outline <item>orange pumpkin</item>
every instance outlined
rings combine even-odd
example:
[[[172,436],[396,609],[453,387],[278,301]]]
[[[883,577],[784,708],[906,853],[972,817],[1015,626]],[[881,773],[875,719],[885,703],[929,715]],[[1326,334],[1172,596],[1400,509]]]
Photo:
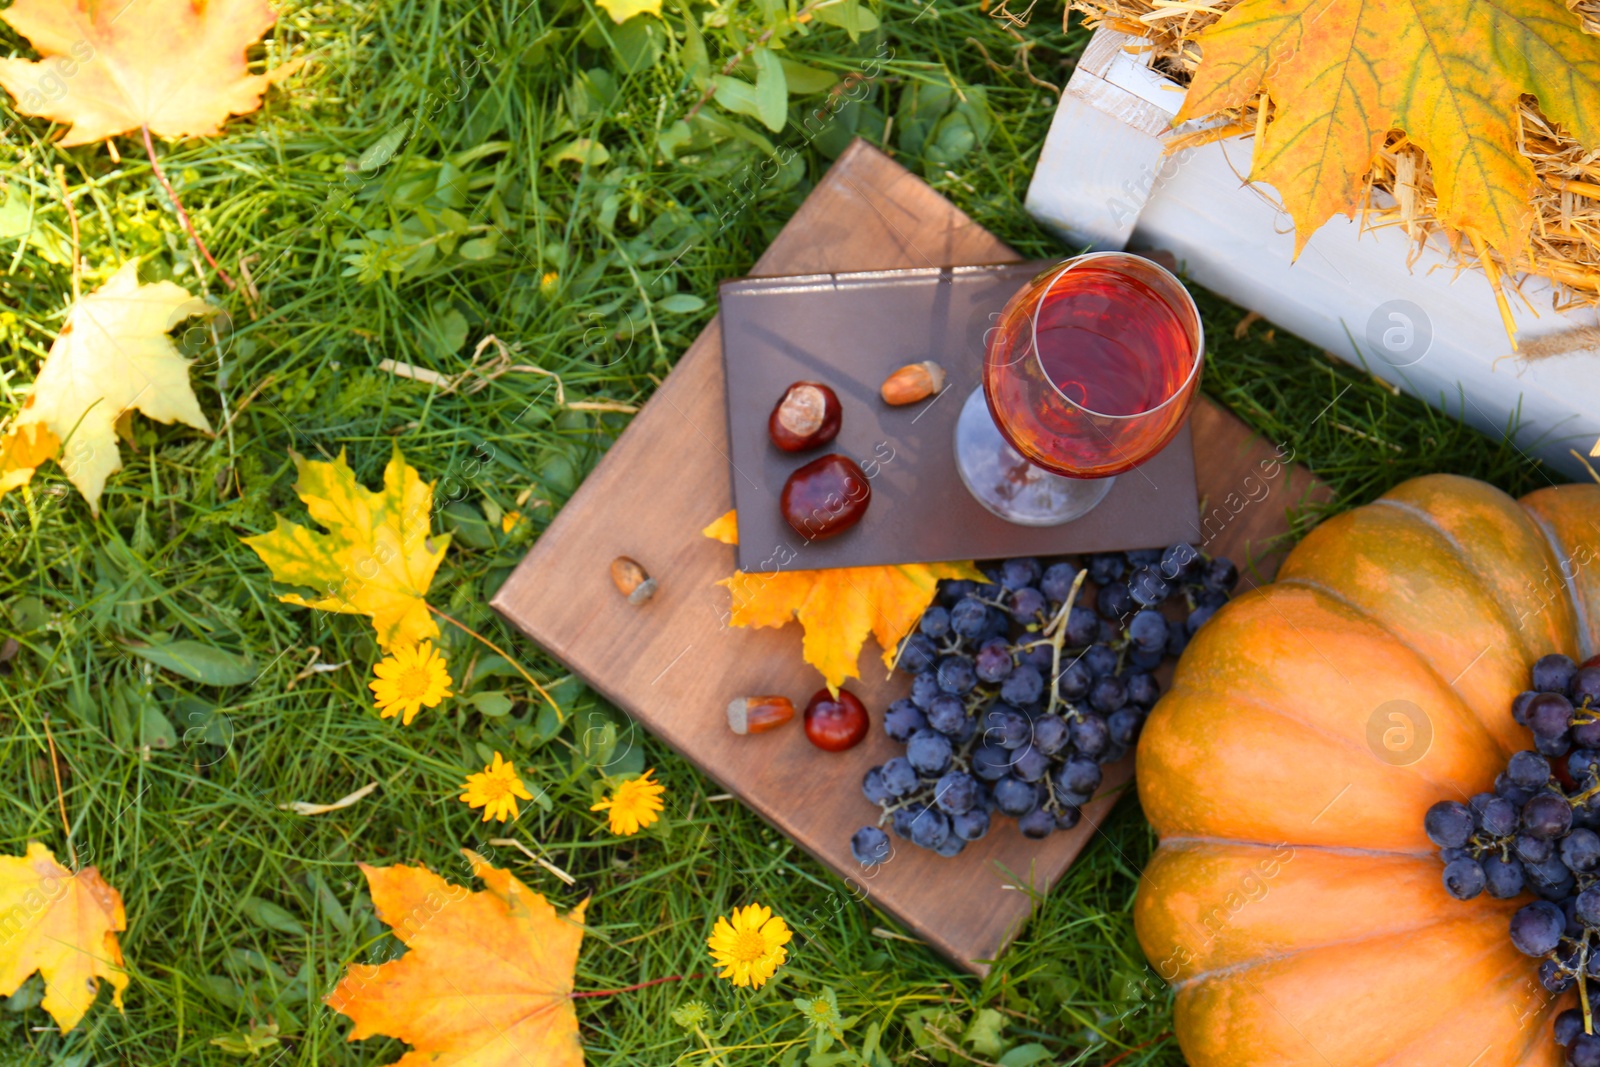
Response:
[[[1135,906],[1137,936],[1153,967],[1176,986],[1175,1032],[1192,1067],[1367,1065],[1481,1067],[1562,1063],[1550,1018],[1575,997],[1552,998],[1537,982],[1535,964],[1508,941],[1508,917],[1529,899],[1456,901],[1441,886],[1442,865],[1423,831],[1423,814],[1433,802],[1489,790],[1510,753],[1533,745],[1509,711],[1534,659],[1556,650],[1581,659],[1600,651],[1600,485],[1542,489],[1518,502],[1482,482],[1432,475],[1404,483],[1377,501],[1323,522],[1289,555],[1274,584],[1237,597],[1208,623],[1181,658],[1171,690],[1154,709],[1138,746],[1137,769],[1140,802],[1162,841],[1143,875]]]

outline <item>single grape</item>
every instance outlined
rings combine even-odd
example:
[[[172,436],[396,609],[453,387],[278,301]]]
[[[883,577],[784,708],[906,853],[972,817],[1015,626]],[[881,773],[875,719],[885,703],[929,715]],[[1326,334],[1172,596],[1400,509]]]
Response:
[[[1042,839],[1048,837],[1056,828],[1056,817],[1048,810],[1041,808],[1036,808],[1019,819],[1017,824],[1020,832],[1026,837],[1033,839]]]
[[[938,638],[943,637],[950,632],[950,611],[943,606],[935,605],[925,609],[919,621],[919,632],[931,638]]]
[[[941,694],[928,706],[926,718],[928,726],[948,736],[956,736],[961,730],[968,717],[965,705],[961,698],[952,694]]]
[[[1456,848],[1443,848],[1438,851],[1439,857],[1443,863],[1447,864],[1459,858],[1472,858],[1472,851],[1464,847]]]
[[[1575,912],[1577,896],[1573,895],[1564,898],[1556,903],[1562,908],[1565,918],[1564,937],[1568,939],[1581,939],[1584,935],[1586,929],[1576,916]],[[1595,958],[1600,959],[1600,955]]]
[[[1065,720],[1056,715],[1043,715],[1034,720],[1032,727],[1032,746],[1047,756],[1054,756],[1066,748],[1069,740],[1069,728]]]
[[[1005,588],[1013,590],[1034,585],[1040,580],[1042,569],[1039,559],[1031,557],[1020,557],[1005,560],[1001,566],[1001,583]]]
[[[925,805],[918,803],[912,803],[906,807],[898,809],[893,813],[891,823],[894,833],[903,839],[910,839],[912,826],[917,816],[925,809]]]
[[[1098,711],[1108,714],[1122,707],[1127,701],[1127,688],[1121,678],[1112,675],[1098,678],[1091,689],[1089,697],[1090,704]]]
[[[938,659],[938,650],[937,643],[925,634],[919,632],[909,635],[902,644],[896,668],[911,673],[932,670]]]
[[[1600,1067],[1600,1035],[1579,1033],[1568,1048],[1566,1060],[1568,1067]]]
[[[1520,725],[1527,726],[1527,710],[1530,703],[1538,694],[1533,690],[1527,690],[1520,692],[1512,701],[1512,714],[1515,721]]]
[[[972,753],[971,761],[972,773],[982,780],[993,782],[1003,778],[1009,771],[1012,759],[1011,752],[997,745],[983,744]]]
[[[1505,799],[1520,810],[1534,794],[1534,792],[1511,781],[1506,772],[1502,772],[1495,778],[1495,794]]]
[[[1575,1008],[1566,1010],[1557,1015],[1554,1021],[1554,1034],[1556,1042],[1563,1047],[1570,1046],[1579,1034],[1584,1034],[1583,1012]]]
[[[1507,764],[1506,774],[1515,783],[1529,789],[1538,789],[1547,783],[1551,774],[1549,761],[1536,752],[1524,750],[1513,754]]]
[[[1185,623],[1179,620],[1167,620],[1168,637],[1164,651],[1169,656],[1176,657],[1182,654],[1188,643],[1190,632]]]
[[[1191,602],[1194,607],[1207,607],[1219,610],[1229,601],[1229,594],[1201,587],[1192,594]]]
[[[975,641],[989,624],[989,607],[976,597],[970,596],[958,601],[950,612],[950,626],[952,631],[960,637]]]
[[[1446,890],[1458,900],[1470,900],[1482,892],[1486,884],[1486,878],[1482,867],[1476,860],[1466,858],[1455,860],[1445,866],[1443,874],[1443,880]]]
[[[1065,645],[1074,648],[1080,648],[1091,644],[1098,639],[1100,620],[1094,610],[1077,603],[1069,611],[1065,626]]]
[[[939,586],[939,599],[946,607],[952,607],[962,599],[973,594],[978,583],[964,579],[951,579],[942,581]]]
[[[1051,759],[1036,748],[1030,746],[1025,748],[1016,756],[1011,771],[1012,775],[1026,782],[1037,782],[1045,778],[1051,767]]]
[[[1568,656],[1558,653],[1554,653],[1542,657],[1533,664],[1530,673],[1531,688],[1537,691],[1547,693],[1557,693],[1565,695],[1577,671],[1577,664]]]
[[[966,847],[966,841],[951,831],[945,838],[933,851],[942,858],[952,858],[960,853]]]
[[[1027,743],[1031,735],[1031,723],[1027,716],[1010,705],[996,701],[983,716],[985,744],[996,745],[1006,749],[1017,749]]]
[[[1546,959],[1539,966],[1538,973],[1541,983],[1546,990],[1554,994],[1564,993],[1575,984],[1575,977],[1567,971],[1554,959]],[[1572,1062],[1569,1055],[1568,1064]]]
[[[1143,709],[1133,705],[1127,705],[1111,713],[1107,718],[1107,725],[1112,742],[1121,745],[1133,745],[1145,719]]]
[[[1008,815],[1019,817],[1035,809],[1039,801],[1038,789],[1034,784],[1026,782],[1014,777],[1006,776],[996,782],[993,788],[995,803],[999,810]]]
[[[867,771],[863,778],[862,787],[863,794],[868,801],[875,804],[884,804],[889,802],[894,796],[883,781],[881,767],[873,767]]]
[[[1136,610],[1136,604],[1125,583],[1117,582],[1101,587],[1097,593],[1095,604],[1098,614],[1104,619],[1113,620],[1121,618]]]
[[[1163,652],[1166,645],[1167,635],[1166,620],[1156,611],[1147,608],[1134,614],[1127,626],[1127,636],[1134,647],[1144,651]]]
[[[1572,822],[1572,808],[1565,798],[1557,794],[1545,792],[1535,795],[1523,807],[1521,815],[1522,826],[1527,835],[1536,839],[1554,840],[1568,833]]]
[[[1056,784],[1067,791],[1086,796],[1092,796],[1102,783],[1103,777],[1100,765],[1091,759],[1080,757],[1073,757],[1064,762],[1057,771],[1055,777]]]
[[[1129,670],[1147,673],[1156,669],[1160,666],[1164,658],[1164,651],[1160,650],[1149,652],[1130,647],[1126,652],[1126,663]]]
[[[1485,806],[1479,820],[1480,827],[1487,836],[1498,838],[1509,836],[1516,831],[1518,820],[1518,812],[1516,807],[1503,797],[1494,796]]]
[[[937,678],[940,690],[947,693],[962,695],[972,690],[978,684],[971,658],[958,655],[950,655],[940,660],[937,670]]]
[[[1128,583],[1129,593],[1134,602],[1148,609],[1167,599],[1171,594],[1172,590],[1170,585],[1154,567],[1144,566],[1135,571]]]
[[[1112,764],[1121,760],[1127,755],[1129,746],[1120,743],[1111,738],[1106,748],[1096,759],[1103,764]]]
[[[1017,653],[1017,665],[1030,667],[1040,673],[1042,677],[1047,676],[1054,670],[1054,651],[1052,647],[1046,644],[1030,642],[1028,645],[1021,647]]]
[[[1108,645],[1103,643],[1093,645],[1085,651],[1082,658],[1092,674],[1097,678],[1114,674],[1117,670],[1118,662],[1117,652]]]
[[[1558,900],[1568,895],[1575,882],[1573,874],[1557,853],[1546,861],[1533,863],[1524,863],[1525,876],[1528,883],[1539,895]]]
[[[1526,864],[1537,864],[1548,860],[1555,855],[1556,845],[1553,840],[1538,838],[1526,833],[1520,833],[1515,838],[1514,849],[1517,856]]]
[[[1040,672],[1031,667],[1021,666],[1012,671],[1002,684],[999,693],[1001,699],[1011,704],[1020,706],[1036,703],[1044,693],[1044,680]]]
[[[1026,586],[1012,592],[1009,601],[1009,613],[1012,620],[1024,626],[1037,621],[1044,616],[1047,606],[1047,601],[1043,593],[1031,586]]]
[[[1081,817],[1080,806],[1064,804],[1056,815],[1056,825],[1058,830],[1069,830],[1076,826]]]
[[[1120,578],[1125,570],[1125,559],[1121,553],[1098,553],[1090,556],[1088,562],[1089,580],[1103,586]]]
[[[1571,831],[1560,843],[1560,857],[1564,865],[1576,875],[1593,873],[1600,868],[1600,834],[1586,828],[1579,828]]]
[[[1577,671],[1570,686],[1569,698],[1576,707],[1588,706],[1592,708],[1600,706],[1600,665],[1595,666],[1584,666]]]
[[[906,759],[919,774],[926,777],[934,777],[942,774],[949,768],[953,753],[950,740],[943,734],[931,729],[923,729],[913,734],[906,744]]]
[[[1547,901],[1538,901],[1522,907],[1513,916],[1510,922],[1510,937],[1513,944],[1520,952],[1533,957],[1542,957],[1555,950],[1561,941],[1565,924],[1565,918],[1559,906]]]
[[[903,699],[893,702],[885,712],[883,718],[884,731],[893,740],[903,742],[909,738],[914,731],[928,726],[928,720],[921,709],[910,699]]]
[[[1535,749],[1541,753],[1554,759],[1564,756],[1571,750],[1572,746],[1570,735],[1565,735],[1552,739],[1535,736]]]
[[[1572,727],[1570,736],[1574,745],[1586,748],[1600,747],[1600,722],[1579,722]]]
[[[1600,886],[1593,886],[1578,894],[1573,903],[1573,920],[1582,927],[1591,930],[1600,928]]]
[[[1142,566],[1154,566],[1158,564],[1164,552],[1164,548],[1152,547],[1126,550],[1124,554],[1130,566],[1136,568]]]
[[[1068,562],[1058,562],[1045,569],[1038,584],[1041,591],[1055,604],[1065,603],[1079,569]]]
[[[1503,860],[1497,856],[1486,856],[1482,862],[1487,892],[1495,899],[1509,899],[1521,893],[1524,887],[1524,869],[1520,861],[1514,858]]]
[[[1007,613],[998,609],[991,609],[988,618],[985,629],[974,639],[980,644],[990,638],[1004,637],[1009,634],[1011,627],[1011,620]]]
[[[951,738],[952,745],[958,747],[966,744],[978,731],[978,724],[975,717],[968,715],[963,717],[956,732],[947,735]]]
[[[988,812],[981,808],[975,808],[966,812],[953,816],[950,821],[953,834],[966,841],[974,841],[983,837],[988,832],[990,821]]]
[[[1083,755],[1094,758],[1107,751],[1111,743],[1108,726],[1104,718],[1091,714],[1085,714],[1072,721],[1069,725],[1069,734],[1073,747]]]
[[[1002,638],[994,638],[983,643],[974,656],[975,671],[980,681],[990,684],[995,684],[1004,680],[1014,667],[1011,653],[1008,643]]]
[[[929,670],[917,673],[913,679],[910,698],[918,707],[926,710],[934,698],[941,694],[936,673],[930,668]]]
[[[891,856],[893,849],[888,837],[882,830],[875,826],[863,826],[852,835],[850,848],[853,858],[863,866],[873,866],[883,863]]]
[[[1226,557],[1216,557],[1206,563],[1202,572],[1202,583],[1207,590],[1225,593],[1230,592],[1238,582],[1239,575],[1236,566]]]
[[[950,830],[948,816],[936,809],[926,808],[914,818],[910,828],[910,838],[914,844],[927,849],[936,849],[949,836]]]
[[[1527,724],[1537,738],[1555,739],[1564,736],[1570,728],[1573,708],[1565,696],[1559,693],[1545,692],[1534,697],[1527,707]]]
[[[1082,658],[1074,660],[1063,667],[1057,682],[1057,691],[1064,700],[1075,701],[1087,696],[1095,676]]]
[[[1591,797],[1584,802],[1573,808],[1573,826],[1600,830],[1600,797]]]
[[[1164,550],[1158,565],[1159,574],[1170,581],[1191,577],[1198,572],[1202,564],[1199,552],[1193,545],[1185,543],[1177,543]]]
[[[896,756],[889,760],[879,768],[883,785],[893,797],[904,797],[918,789],[918,775],[905,756]]]
[[[1208,605],[1201,605],[1192,610],[1187,617],[1185,626],[1191,638],[1215,613],[1216,608]]]
[[[1600,776],[1600,748],[1579,748],[1568,754],[1566,765],[1570,776],[1579,784],[1586,787],[1593,784]]]
[[[980,798],[978,781],[969,774],[958,771],[951,771],[939,779],[935,785],[935,805],[949,815],[957,815],[970,810],[978,804]]]
[[[1160,685],[1151,674],[1143,672],[1135,672],[1125,677],[1129,702],[1147,710],[1154,706],[1161,696]]]

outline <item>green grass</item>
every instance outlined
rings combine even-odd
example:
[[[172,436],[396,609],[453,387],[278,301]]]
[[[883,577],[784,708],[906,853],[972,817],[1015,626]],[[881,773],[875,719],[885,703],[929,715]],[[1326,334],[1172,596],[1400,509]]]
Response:
[[[1052,9],[1015,32],[973,5],[892,0],[875,7],[883,28],[854,42],[838,26],[787,39],[788,55],[841,76],[890,45],[882,76],[813,143],[707,106],[722,125],[666,155],[657,141],[701,96],[686,67],[689,43],[642,22],[619,28],[579,0],[288,3],[273,51],[314,57],[310,70],[218,138],[161,146],[165,168],[207,242],[231,274],[248,255],[260,306],[196,273],[194,258],[133,137],[120,138],[121,163],[100,146],[58,150],[41,120],[17,120],[0,182],[33,207],[33,234],[0,241],[8,270],[0,280],[0,411],[15,411],[71,302],[70,225],[52,170],[64,166],[80,218],[87,287],[133,256],[146,276],[205,290],[225,312],[214,336],[194,335],[195,386],[217,436],[135,420],[135,438],[95,517],[53,466],[0,502],[0,638],[18,642],[0,669],[0,844],[12,854],[36,838],[66,856],[44,727],[58,745],[74,847],[124,894],[129,925],[121,941],[133,979],[123,1016],[102,999],[74,1034],[55,1033],[32,979],[0,1014],[0,1063],[187,1065],[238,1062],[222,1045],[276,1024],[279,1040],[258,1062],[329,1065],[393,1063],[402,1047],[384,1038],[346,1045],[347,1024],[319,1004],[343,966],[392,949],[353,864],[423,863],[462,879],[457,850],[492,837],[453,794],[492,748],[511,754],[550,806],[528,805],[514,832],[578,879],[570,888],[512,851],[493,856],[564,907],[593,894],[577,988],[602,989],[708,969],[703,943],[714,917],[754,898],[793,920],[803,934],[779,980],[753,997],[706,977],[578,1003],[591,1064],[765,1063],[805,1037],[790,998],[836,989],[854,1049],[875,1023],[892,1062],[992,1060],[962,1032],[1003,1020],[1003,1046],[1037,1043],[1062,1064],[1174,1064],[1169,996],[1141,960],[1128,908],[1153,835],[1128,800],[984,981],[962,974],[904,937],[815,862],[611,710],[491,614],[484,602],[627,422],[625,415],[559,409],[549,377],[503,373],[480,390],[448,392],[376,370],[386,357],[454,375],[491,332],[521,361],[561,374],[566,399],[641,404],[711,314],[716,281],[745,271],[854,131],[878,140],[984,225],[1030,256],[1063,252],[1022,211],[1021,198],[1056,97],[1021,72],[1062,85],[1083,31],[1063,37]],[[342,451],[370,485],[396,442],[451,503],[440,521],[456,533],[433,602],[511,650],[588,723],[613,721],[634,765],[658,767],[672,804],[658,829],[622,842],[600,832],[590,812],[599,754],[574,726],[551,732],[524,682],[504,674],[475,685],[514,697],[511,715],[488,719],[457,700],[405,730],[374,716],[364,687],[378,654],[364,623],[279,604],[265,569],[239,539],[270,528],[275,510],[300,517],[289,450],[325,459]],[[1347,508],[1416,473],[1447,468],[1521,492],[1548,480],[1517,453],[1258,323],[1240,340],[1231,333],[1242,312],[1209,297],[1207,391],[1319,472]],[[254,661],[261,673],[248,687],[191,684],[125,652],[126,641],[194,639]],[[706,38],[714,66],[756,34],[763,6],[731,0]],[[380,790],[351,808],[313,819],[280,809],[291,801],[330,801],[372,781]],[[795,150],[774,178],[746,183],[763,141]],[[702,1038],[673,1024],[669,1012],[695,998],[713,1012]],[[607,146],[607,162],[552,159],[582,137]],[[453,630],[444,641],[458,675],[476,647]],[[530,520],[507,536],[489,519],[520,507]]]

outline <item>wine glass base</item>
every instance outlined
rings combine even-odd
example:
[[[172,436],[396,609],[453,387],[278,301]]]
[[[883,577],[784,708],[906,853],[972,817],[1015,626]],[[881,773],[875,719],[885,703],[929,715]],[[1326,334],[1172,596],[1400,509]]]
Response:
[[[995,425],[980,385],[969,395],[958,418],[955,435],[955,460],[961,479],[974,498],[990,512],[1007,521],[1025,526],[1053,526],[1076,520],[1097,506],[1110,490],[1116,478],[1078,479],[1056,475],[1031,463],[1011,446]]]

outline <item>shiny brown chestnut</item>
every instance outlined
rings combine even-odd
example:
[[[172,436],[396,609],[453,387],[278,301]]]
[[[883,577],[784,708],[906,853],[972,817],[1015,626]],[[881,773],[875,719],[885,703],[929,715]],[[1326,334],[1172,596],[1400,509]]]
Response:
[[[784,725],[794,717],[795,710],[789,698],[777,695],[738,697],[727,706],[726,713],[730,729],[736,734],[742,735],[766,732]]]
[[[854,526],[866,512],[871,498],[870,482],[860,467],[849,457],[834,453],[819,458],[795,470],[787,480],[780,496],[780,506],[783,517],[796,532],[809,541],[825,539],[842,533]]]
[[[839,752],[854,747],[867,735],[870,723],[868,713],[859,699],[847,690],[841,688],[837,697],[832,696],[826,687],[816,693],[807,704],[803,714],[804,729],[808,739],[817,747],[826,751]]]
[[[831,388],[821,383],[801,381],[789,385],[769,417],[769,436],[775,446],[787,452],[803,451],[826,444],[836,437],[841,426],[842,410],[838,397]]]

